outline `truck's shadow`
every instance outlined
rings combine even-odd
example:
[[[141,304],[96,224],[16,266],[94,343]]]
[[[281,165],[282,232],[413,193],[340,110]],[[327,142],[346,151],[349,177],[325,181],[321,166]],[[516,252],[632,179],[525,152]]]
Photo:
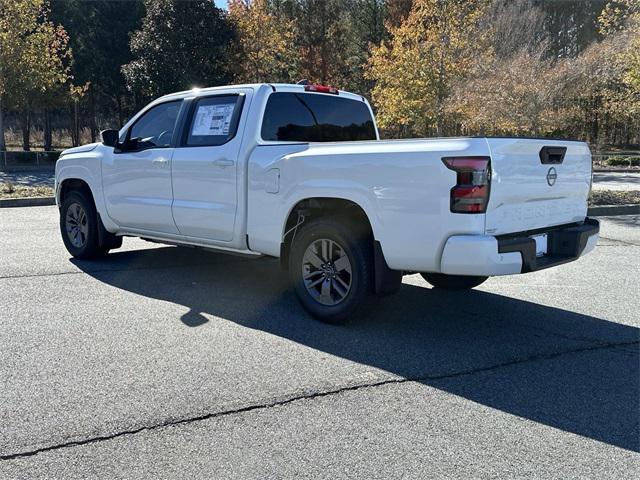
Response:
[[[630,450],[639,451],[640,392],[639,388],[640,366],[638,351],[639,329],[581,314],[480,291],[449,293],[405,284],[398,295],[377,301],[366,319],[346,326],[334,327],[315,322],[307,317],[288,288],[286,278],[273,260],[249,260],[190,250],[167,247],[110,254],[108,262],[75,262],[80,268],[100,281],[134,293],[186,306],[191,310],[179,320],[194,328],[208,322],[204,312],[249,328],[258,329],[325,352],[409,378],[507,413]]]

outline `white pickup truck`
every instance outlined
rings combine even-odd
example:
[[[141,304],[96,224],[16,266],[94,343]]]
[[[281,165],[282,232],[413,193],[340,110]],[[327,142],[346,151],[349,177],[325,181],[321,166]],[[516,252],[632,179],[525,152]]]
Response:
[[[481,284],[489,276],[525,273],[572,261],[594,248],[598,238],[599,222],[586,217],[591,178],[591,154],[584,142],[520,138],[451,138],[380,141],[370,106],[362,96],[319,85],[257,84],[191,90],[168,95],[154,101],[133,117],[120,131],[102,131],[102,142],[65,150],[56,164],[56,193],[62,238],[71,256],[91,259],[121,246],[123,236],[134,236],[166,244],[185,245],[250,256],[279,257],[303,306],[315,317],[328,322],[339,322],[349,318],[370,294],[392,293],[400,287],[403,273],[420,272],[433,287],[449,289],[469,289]]]

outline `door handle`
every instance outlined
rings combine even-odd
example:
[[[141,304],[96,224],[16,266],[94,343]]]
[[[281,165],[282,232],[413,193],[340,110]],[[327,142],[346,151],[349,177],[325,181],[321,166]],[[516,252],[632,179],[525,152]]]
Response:
[[[159,158],[155,158],[152,160],[152,164],[156,166],[163,167],[168,164],[169,160],[167,158],[161,157],[157,157]]]
[[[235,162],[233,160],[222,158],[213,161],[213,165],[224,168],[229,166],[233,166]]]

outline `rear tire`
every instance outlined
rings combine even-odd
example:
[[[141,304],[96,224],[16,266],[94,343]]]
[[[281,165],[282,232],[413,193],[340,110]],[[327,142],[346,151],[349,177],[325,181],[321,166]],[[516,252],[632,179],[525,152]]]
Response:
[[[474,276],[452,275],[437,273],[421,273],[421,277],[436,288],[448,290],[467,290],[478,286],[489,278],[485,276]]]
[[[98,224],[97,213],[93,202],[86,197],[82,192],[74,191],[67,194],[60,209],[60,229],[63,241],[67,250],[73,257],[81,259],[92,259],[106,253],[100,246],[98,232]]]
[[[305,309],[315,318],[323,322],[334,324],[343,323],[354,316],[364,305],[372,290],[373,280],[373,266],[372,241],[369,234],[357,228],[350,228],[333,219],[310,220],[299,229],[293,241],[289,258],[289,274],[297,296]]]

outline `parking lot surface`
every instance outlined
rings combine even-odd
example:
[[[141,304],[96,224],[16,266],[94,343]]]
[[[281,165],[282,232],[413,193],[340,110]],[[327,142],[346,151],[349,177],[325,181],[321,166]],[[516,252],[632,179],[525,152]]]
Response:
[[[56,207],[2,208],[0,220],[0,478],[514,478],[637,478],[640,471],[639,328],[640,216],[603,218],[599,248],[578,262],[537,273],[491,279],[474,291],[449,293],[431,289],[418,275],[406,276],[400,293],[372,302],[367,317],[338,328],[313,321],[302,311],[273,259],[253,260],[126,239],[123,248],[97,262],[71,260],[58,236]]]
[[[640,190],[640,172],[626,172],[622,173],[616,172],[593,172],[593,182],[592,186],[594,190],[606,190],[623,191]]]

